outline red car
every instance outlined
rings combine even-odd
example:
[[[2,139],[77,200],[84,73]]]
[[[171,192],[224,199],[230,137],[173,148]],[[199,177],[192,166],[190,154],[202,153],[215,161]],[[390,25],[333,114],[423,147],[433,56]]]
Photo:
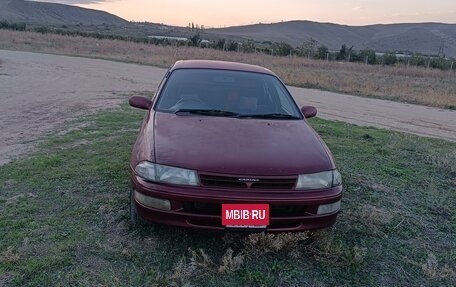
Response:
[[[286,87],[274,73],[262,67],[238,63],[217,61],[191,60],[177,62],[166,74],[153,99],[136,96],[130,97],[130,106],[148,110],[133,148],[130,167],[132,183],[130,215],[133,223],[160,224],[191,228],[213,230],[247,229],[253,231],[298,231],[323,228],[333,224],[339,212],[343,188],[340,174],[337,170],[331,154],[324,142],[305,120],[317,114],[315,107],[305,106],[299,109]]]

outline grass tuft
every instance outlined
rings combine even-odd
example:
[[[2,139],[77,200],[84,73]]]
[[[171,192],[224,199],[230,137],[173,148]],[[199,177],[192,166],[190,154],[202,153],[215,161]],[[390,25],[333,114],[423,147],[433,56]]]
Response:
[[[235,256],[233,256],[233,250],[229,247],[223,256],[222,256],[221,260],[221,264],[218,269],[219,272],[222,273],[228,274],[239,270],[242,266],[243,265],[245,256],[241,254],[239,254]]]
[[[7,264],[15,263],[19,261],[19,256],[14,250],[13,246],[8,246],[7,249],[0,253],[0,263],[9,263]]]
[[[436,256],[432,253],[429,253],[426,262],[421,265],[422,270],[425,275],[430,279],[435,279],[450,278],[456,279],[456,269],[454,266],[450,267],[446,264],[442,267],[440,266]]]
[[[245,252],[248,257],[253,258],[270,253],[276,253],[284,250],[291,251],[297,248],[299,244],[305,242],[309,237],[308,232],[300,232],[298,233],[290,233],[268,234],[262,233],[252,234],[247,237],[245,241]]]

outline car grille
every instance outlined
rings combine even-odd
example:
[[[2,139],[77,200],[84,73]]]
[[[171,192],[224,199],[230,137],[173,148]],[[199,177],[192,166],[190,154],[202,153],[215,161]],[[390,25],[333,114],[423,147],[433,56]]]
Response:
[[[204,174],[200,174],[200,182],[202,186],[209,187],[239,189],[259,189],[282,190],[289,190],[294,189],[296,182],[296,177],[277,177],[273,178],[267,177],[254,177],[224,176]]]

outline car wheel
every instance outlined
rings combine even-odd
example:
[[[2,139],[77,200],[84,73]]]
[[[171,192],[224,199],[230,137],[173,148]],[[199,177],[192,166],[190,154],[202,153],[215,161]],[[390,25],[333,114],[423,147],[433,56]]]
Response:
[[[130,220],[133,225],[146,226],[153,230],[155,229],[155,225],[146,221],[142,218],[140,216],[137,212],[137,210],[135,202],[133,196],[134,196],[133,189],[131,189],[130,194]]]

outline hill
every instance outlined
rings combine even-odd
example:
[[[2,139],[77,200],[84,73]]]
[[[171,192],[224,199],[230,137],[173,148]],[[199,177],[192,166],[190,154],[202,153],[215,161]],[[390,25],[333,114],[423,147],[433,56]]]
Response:
[[[29,24],[50,25],[76,25],[81,23],[85,25],[99,25],[122,26],[128,25],[129,22],[119,17],[103,11],[96,10],[61,4],[40,2],[17,0],[0,0],[0,20],[5,20],[11,22],[21,22]]]
[[[428,55],[443,55],[456,58],[456,24],[430,23],[371,25],[365,26],[351,26],[328,23],[321,23],[309,21],[290,21],[285,22],[266,24],[259,24],[213,29],[205,29],[202,36],[213,40],[225,38],[237,41],[250,39],[260,42],[285,42],[295,46],[300,46],[311,38],[318,41],[318,45],[324,45],[333,50],[339,50],[342,45],[353,46],[355,50],[370,48],[378,52],[410,52]],[[61,4],[19,0],[0,0],[0,19],[15,23],[22,22],[27,24],[60,26],[65,25],[72,26],[80,24],[85,26],[94,25],[101,29],[103,25],[115,26],[119,27],[109,31],[124,34],[142,36],[154,35],[190,37],[195,33],[183,27],[177,27],[151,23],[135,24],[109,13],[102,11]]]
[[[393,24],[358,26],[351,26],[328,23],[322,23],[307,21],[291,21],[286,22],[267,24],[259,24],[212,29],[205,30],[207,33],[220,35],[228,38],[245,40],[250,39],[257,41],[285,42],[297,47],[312,38],[318,41],[319,45],[324,45],[333,50],[339,50],[342,44],[347,44],[347,46],[354,46],[354,49],[358,50],[366,48],[371,48],[379,52],[396,51],[406,51],[432,55],[437,55],[442,45],[444,54],[449,57],[456,57],[456,24],[430,23],[402,24]]]

